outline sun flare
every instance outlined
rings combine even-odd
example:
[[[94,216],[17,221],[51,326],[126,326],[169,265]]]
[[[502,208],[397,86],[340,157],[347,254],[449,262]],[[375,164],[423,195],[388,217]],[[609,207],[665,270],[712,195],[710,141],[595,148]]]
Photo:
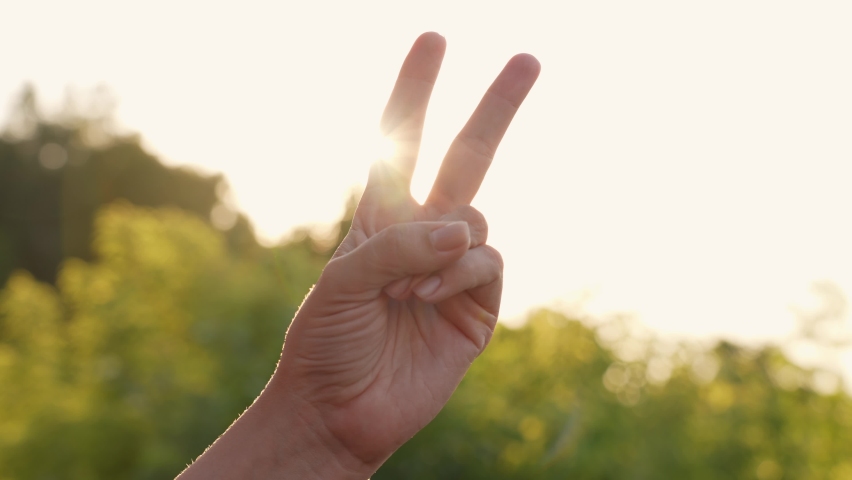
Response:
[[[372,147],[373,154],[376,160],[387,161],[393,158],[396,152],[397,146],[393,140],[386,136],[379,133],[374,140]]]

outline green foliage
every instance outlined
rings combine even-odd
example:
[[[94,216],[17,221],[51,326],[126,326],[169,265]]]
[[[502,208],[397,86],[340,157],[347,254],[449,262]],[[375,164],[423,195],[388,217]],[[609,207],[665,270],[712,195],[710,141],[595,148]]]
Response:
[[[65,262],[54,288],[19,270],[0,293],[0,479],[75,478],[171,478],[213,441],[262,389],[273,370],[288,322],[327,258],[307,237],[274,249],[266,258],[244,259],[230,252],[222,235],[193,215],[170,209],[150,210],[119,202],[97,216],[94,248],[99,261],[92,263],[71,259]],[[546,309],[532,315],[521,329],[498,328],[490,347],[476,362],[446,408],[428,427],[400,449],[374,477],[381,478],[698,478],[848,478],[852,466],[852,401],[845,394],[820,395],[808,386],[813,373],[797,368],[775,349],[750,350],[723,342],[708,353],[681,347],[655,350],[652,343],[627,356],[624,351],[634,339],[611,324],[596,329]]]
[[[274,369],[288,322],[311,283],[317,278],[322,262],[298,245],[276,249],[276,262],[248,262],[229,254],[222,236],[194,216],[174,210],[148,210],[120,203],[103,211],[96,220],[95,250],[100,261],[92,264],[71,258],[63,265],[55,287],[37,282],[26,271],[13,274],[0,300],[0,478],[171,478],[215,439],[260,392]],[[291,266],[301,278],[297,281],[279,276]]]
[[[72,109],[55,118],[46,118],[39,111],[34,90],[26,88],[0,139],[0,286],[14,269],[26,269],[43,282],[54,283],[59,266],[66,258],[93,260],[92,239],[94,217],[101,208],[118,200],[125,200],[140,206],[180,208],[211,225],[211,214],[216,207],[229,209],[226,199],[227,186],[221,176],[204,176],[188,169],[166,167],[154,156],[144,150],[137,136],[117,134],[110,124],[110,110],[80,113]],[[231,212],[235,218],[225,234],[229,248],[242,255],[256,255],[259,249],[248,221],[244,216]],[[111,98],[100,93],[93,101],[109,105]]]
[[[819,395],[808,386],[813,374],[792,365],[776,349],[749,350],[723,342],[710,352],[677,348],[668,355],[656,354],[626,362],[614,353],[594,330],[555,312],[541,311],[532,315],[521,329],[498,328],[490,346],[476,362],[440,416],[396,453],[373,478],[543,479],[560,478],[608,479],[690,478],[829,479],[851,478],[852,461],[852,401],[845,394]]]

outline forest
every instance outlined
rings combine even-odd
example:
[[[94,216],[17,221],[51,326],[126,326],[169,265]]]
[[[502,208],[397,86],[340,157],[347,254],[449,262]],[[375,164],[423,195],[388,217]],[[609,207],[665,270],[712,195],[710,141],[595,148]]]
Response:
[[[225,178],[167,166],[142,147],[138,136],[115,132],[107,115],[68,113],[52,116],[41,113],[34,90],[25,88],[0,140],[0,479],[171,479],[199,454],[255,399],[273,372],[290,320],[347,229],[355,199],[330,240],[303,228],[272,248],[259,245],[246,215],[227,209]],[[628,317],[597,318],[549,309],[538,309],[517,329],[502,326],[438,417],[392,456],[373,479],[660,479],[852,479],[852,401],[837,378],[832,389],[821,388],[833,373],[796,365],[776,346],[753,347],[722,341],[708,348],[636,335]]]

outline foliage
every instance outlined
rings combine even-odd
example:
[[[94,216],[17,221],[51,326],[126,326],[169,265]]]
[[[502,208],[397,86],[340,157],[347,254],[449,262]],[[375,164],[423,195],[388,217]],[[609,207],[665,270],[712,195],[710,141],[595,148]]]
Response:
[[[318,275],[320,264],[298,247],[277,249],[277,263],[246,262],[228,254],[222,236],[191,215],[173,210],[148,210],[117,203],[98,216],[95,250],[100,261],[94,264],[72,259],[63,264],[56,287],[37,282],[26,271],[13,274],[0,298],[0,430],[0,478],[135,478],[168,478],[198,454],[259,394],[274,368],[288,322],[305,292]],[[282,278],[281,270],[292,273]]]
[[[656,478],[764,478],[849,478],[852,470],[852,401],[844,393],[817,394],[811,386],[814,376],[825,376],[827,372],[809,372],[792,365],[774,348],[751,350],[723,342],[707,353],[679,346],[669,353],[626,361],[618,357],[592,328],[549,310],[533,314],[524,327],[516,330],[501,327],[440,416],[397,453],[374,478],[451,478],[466,479],[525,478],[647,479]]]
[[[151,210],[120,203],[103,210],[96,220],[95,249],[99,262],[66,261],[55,286],[38,282],[26,272],[14,273],[0,297],[0,470],[5,479],[70,478],[170,478],[204,449],[257,395],[273,370],[287,324],[325,261],[302,241],[276,249],[277,263],[242,259],[228,251],[222,235],[192,215],[169,209]],[[845,394],[820,395],[810,387],[813,373],[797,368],[774,349],[751,350],[725,343],[706,353],[681,347],[626,360],[615,353],[629,337],[602,333],[609,325],[596,329],[552,311],[539,311],[520,329],[501,328],[439,417],[394,455],[374,478],[755,478],[843,478],[852,471],[852,404]]]
[[[258,247],[247,219],[233,211],[227,200],[227,186],[221,176],[205,176],[187,169],[166,167],[155,157],[143,149],[137,136],[118,134],[110,121],[112,99],[104,92],[96,93],[89,102],[107,106],[78,112],[79,108],[68,107],[55,118],[47,118],[40,112],[34,91],[28,87],[23,93],[9,123],[0,137],[0,286],[14,269],[26,269],[41,281],[54,283],[59,265],[66,258],[93,260],[92,237],[94,217],[100,208],[120,199],[142,206],[181,208],[210,224],[214,208],[234,218],[225,226],[228,245],[234,251],[246,255],[257,254]]]

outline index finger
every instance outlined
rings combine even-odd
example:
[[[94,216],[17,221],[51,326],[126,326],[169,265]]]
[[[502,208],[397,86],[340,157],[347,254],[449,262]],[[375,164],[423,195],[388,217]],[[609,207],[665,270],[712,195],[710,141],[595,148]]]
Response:
[[[540,72],[540,64],[532,55],[520,54],[513,57],[506,65],[487,91],[471,117],[451,145],[443,161],[427,202],[446,209],[470,203],[477,192],[494,157],[498,146],[518,109],[535,82]]]
[[[428,103],[442,62],[446,46],[445,38],[434,32],[428,32],[419,36],[413,45],[401,68],[380,124],[382,133],[395,144],[394,154],[391,160],[396,176],[407,188],[410,183],[420,145]]]

